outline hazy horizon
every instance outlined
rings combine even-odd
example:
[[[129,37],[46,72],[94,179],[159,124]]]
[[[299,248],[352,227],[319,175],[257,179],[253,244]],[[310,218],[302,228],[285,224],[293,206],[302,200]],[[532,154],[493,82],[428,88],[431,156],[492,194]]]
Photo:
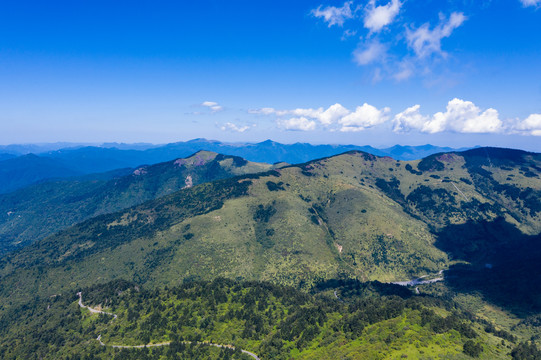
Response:
[[[173,144],[200,140],[201,141],[218,142],[225,145],[235,145],[258,144],[266,141],[270,141],[285,145],[304,144],[308,144],[314,146],[324,145],[339,146],[356,146],[361,147],[366,146],[381,150],[392,148],[396,146],[409,147],[416,147],[429,146],[459,150],[464,150],[479,147],[483,147],[483,145],[462,146],[457,146],[437,145],[428,143],[422,144],[416,144],[398,143],[386,146],[374,146],[370,144],[334,143],[300,142],[302,141],[290,142],[281,142],[270,139],[266,139],[261,141],[223,141],[215,139],[197,138],[187,140],[169,143],[157,143],[141,142],[135,143],[113,142],[56,142],[8,144],[0,144],[0,153],[9,153],[19,155],[33,153],[33,151],[27,150],[23,151],[7,150],[6,149],[19,147],[24,148],[36,147],[36,153],[60,150],[61,149],[79,148],[88,146],[93,147],[115,148],[117,144],[120,150],[144,150]],[[497,145],[492,147],[508,148],[533,152],[540,152],[541,147],[537,146],[530,148],[523,146],[506,147]]]
[[[2,2],[0,13],[0,143],[86,142],[167,143],[202,137],[228,142],[259,142],[269,138],[282,143],[302,142],[364,145],[387,147],[397,144],[430,144],[453,147],[498,146],[540,151],[541,119],[541,54],[536,40],[541,32],[539,0],[490,1],[481,3],[452,1],[421,3],[394,0],[261,2],[204,0],[199,2],[124,3],[94,2],[92,6],[64,1],[52,3]]]

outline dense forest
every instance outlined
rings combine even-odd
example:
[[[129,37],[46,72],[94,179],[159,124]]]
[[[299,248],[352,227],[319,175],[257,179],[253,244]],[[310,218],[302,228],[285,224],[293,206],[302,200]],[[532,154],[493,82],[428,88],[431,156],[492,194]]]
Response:
[[[519,343],[512,334],[494,329],[453,303],[429,296],[417,296],[407,288],[375,282],[363,283],[353,280],[332,281],[321,284],[311,293],[265,282],[239,282],[220,278],[210,282],[191,282],[175,287],[147,290],[127,281],[120,280],[81,289],[83,305],[104,310],[110,314],[97,314],[79,306],[77,294],[58,295],[45,300],[38,300],[5,313],[0,320],[0,356],[4,359],[202,359],[251,359],[243,350],[249,351],[262,359],[355,358],[502,358],[527,359],[530,354],[538,354],[536,347],[528,343]],[[111,346],[135,346],[164,343],[164,346],[118,349]],[[221,349],[208,344],[225,345]]]

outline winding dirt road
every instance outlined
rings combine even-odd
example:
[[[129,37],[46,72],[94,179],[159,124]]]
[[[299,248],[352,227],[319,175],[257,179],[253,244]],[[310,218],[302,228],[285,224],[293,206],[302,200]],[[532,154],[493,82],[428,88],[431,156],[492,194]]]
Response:
[[[101,333],[96,339],[100,344],[102,346],[108,346],[114,348],[127,348],[125,349],[134,348],[158,347],[161,346],[169,346],[172,342],[166,342],[153,344],[137,345],[116,345],[106,344],[101,341]],[[82,308],[88,309],[92,313],[98,313],[109,315],[116,319],[117,315],[112,313],[106,312],[84,305],[82,299],[82,292],[78,292],[77,294],[79,298],[78,305]],[[231,345],[226,345],[218,344],[207,342],[200,342],[182,341],[183,344],[190,344],[195,343],[201,345],[205,345],[212,346],[220,348],[227,348],[235,350],[235,347]],[[241,352],[245,354],[250,356],[256,360],[261,360],[257,355],[251,352],[241,349]]]
[[[77,295],[79,296],[79,300],[78,303],[81,308],[85,308],[89,310],[92,313],[99,313],[108,315],[113,316],[114,319],[118,318],[116,314],[106,312],[86,306],[82,303],[82,292],[78,292]]]

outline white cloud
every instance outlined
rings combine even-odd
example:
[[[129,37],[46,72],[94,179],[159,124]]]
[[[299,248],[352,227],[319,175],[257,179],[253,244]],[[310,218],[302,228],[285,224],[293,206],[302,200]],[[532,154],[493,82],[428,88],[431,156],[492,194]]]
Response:
[[[532,6],[541,6],[541,0],[520,0],[520,1],[525,7]]]
[[[247,125],[243,126],[240,126],[230,122],[227,122],[227,123],[222,126],[221,125],[221,130],[224,131],[231,131],[238,132],[242,133],[251,128],[252,127]]]
[[[429,126],[430,132],[437,130],[443,125],[445,127],[457,132],[470,133],[496,133],[501,131],[503,124],[499,117],[498,113],[495,109],[490,108],[482,112],[480,108],[476,106],[471,102],[462,100],[455,98],[449,102],[445,113],[439,112],[433,115],[434,128]]]
[[[337,130],[344,131],[358,131],[378,125],[388,120],[390,109],[387,107],[380,110],[373,106],[366,103],[361,106],[358,106],[354,112],[352,112],[337,102],[326,109],[321,107],[316,109],[310,108],[299,108],[291,110],[277,110],[273,108],[264,108],[250,111],[251,113],[266,114],[268,115],[273,114],[279,117],[290,115],[295,116],[288,119],[280,119],[277,121],[280,126],[288,130],[300,130],[307,131],[316,129],[318,123],[333,131]]]
[[[437,112],[431,115],[422,115],[420,105],[414,105],[395,115],[393,119],[393,132],[398,133],[406,133],[413,131],[431,134],[446,132],[465,133],[484,133],[519,134],[541,136],[541,114],[532,114],[522,121],[516,120],[510,120],[502,121],[497,110],[490,108],[483,110],[470,101],[455,98],[448,102],[445,111]],[[326,108],[299,108],[287,110],[279,110],[269,107],[251,110],[247,111],[252,114],[273,115],[277,117],[276,124],[285,130],[300,131],[312,131],[318,129],[325,129],[329,131],[356,132],[375,127],[387,122],[391,117],[391,111],[389,107],[379,109],[367,103],[356,107],[355,111],[350,111],[338,102]],[[224,131],[245,132],[256,125],[239,125],[229,122],[220,127]]]
[[[381,68],[376,68],[373,73],[372,79],[372,83],[374,84],[380,82],[384,77],[383,72]]]
[[[203,106],[210,107],[218,105],[218,103],[216,102],[208,101],[204,101],[201,105]]]
[[[285,120],[281,120],[278,122],[280,126],[287,130],[310,131],[315,130],[316,126],[316,121],[310,120],[305,117],[296,117]]]
[[[312,15],[316,17],[320,17],[324,19],[324,21],[328,23],[328,28],[334,25],[343,26],[345,20],[350,19],[354,17],[354,13],[351,8],[353,1],[346,1],[343,6],[339,8],[332,6],[328,6],[322,9],[321,4],[318,8],[311,11]]]
[[[412,48],[416,55],[420,58],[425,58],[434,53],[439,54],[444,54],[441,49],[441,41],[442,39],[450,36],[455,29],[461,26],[466,19],[463,13],[453,12],[447,22],[443,18],[440,22],[433,30],[430,30],[428,22],[414,30],[410,29],[406,29],[406,37],[409,47]]]
[[[375,40],[363,45],[361,48],[356,49],[353,53],[354,61],[359,65],[366,65],[371,63],[375,61],[384,59],[386,52],[386,46]]]
[[[217,102],[209,101],[205,101],[200,105],[202,106],[210,108],[212,111],[213,112],[217,112],[223,110],[223,107],[218,104]]]
[[[400,81],[406,80],[412,76],[414,72],[414,64],[409,61],[405,60],[398,64],[399,70],[399,71],[394,74],[393,77],[395,80]]]
[[[275,115],[279,117],[288,115],[292,115],[298,118],[305,118],[319,121],[322,125],[330,125],[337,122],[337,120],[350,113],[351,112],[340,104],[336,103],[326,110],[322,107],[316,109],[310,108],[298,108],[290,110],[277,110],[269,107],[265,108],[249,110],[249,113],[267,115]]]
[[[355,111],[343,117],[339,122],[342,126],[340,131],[345,132],[360,131],[383,123],[389,119],[390,108],[387,107],[380,110],[373,106],[365,103],[361,106],[358,106]]]
[[[307,108],[298,108],[293,110],[285,111],[278,111],[277,114],[278,116],[282,116],[286,114],[289,114],[301,117],[318,118],[323,112],[324,111],[322,107],[321,107],[317,109]]]
[[[355,30],[346,29],[343,33],[341,39],[343,41],[347,40],[348,38],[356,35],[357,33],[357,31]]]
[[[394,126],[393,131],[399,133],[407,132],[413,129],[422,129],[425,123],[428,122],[428,117],[421,114],[419,110],[421,105],[415,105],[394,116]]]
[[[503,123],[499,118],[497,110],[490,108],[484,111],[471,102],[455,98],[448,103],[445,112],[438,112],[431,116],[424,116],[419,112],[420,106],[416,105],[405,110],[394,117],[394,132],[406,132],[414,129],[426,133],[438,133],[446,131],[451,131],[459,133],[496,133],[504,131]]]
[[[370,32],[377,32],[381,31],[383,27],[390,24],[398,14],[400,10],[402,3],[398,0],[392,0],[385,5],[375,6],[375,0],[370,0],[365,10],[364,27],[370,30]]]
[[[254,109],[252,109],[248,110],[248,113],[253,114],[268,115],[277,114],[278,111],[276,109],[268,107],[264,107],[266,108]]]
[[[514,130],[524,133],[537,136],[541,136],[541,114],[532,114],[522,121],[517,124]]]
[[[425,23],[419,26],[415,24],[406,24],[400,14],[408,9],[404,6],[406,0],[372,0],[358,1],[348,0],[341,6],[328,6],[324,4],[311,11],[311,15],[323,19],[330,28],[334,25],[343,26],[348,19],[355,19],[347,23],[340,40],[344,41],[355,35],[359,36],[357,47],[352,53],[352,61],[358,65],[371,67],[374,72],[374,83],[386,79],[397,81],[403,81],[415,76],[430,77],[434,69],[447,55],[442,44],[443,39],[450,37],[467,19],[463,12],[454,11],[448,15],[439,14],[439,21],[432,23]],[[528,5],[541,4],[541,0],[519,0]]]
[[[349,114],[350,111],[338,103],[336,103],[320,114],[319,114],[317,118],[322,124],[326,125],[330,125],[337,122],[341,118]]]

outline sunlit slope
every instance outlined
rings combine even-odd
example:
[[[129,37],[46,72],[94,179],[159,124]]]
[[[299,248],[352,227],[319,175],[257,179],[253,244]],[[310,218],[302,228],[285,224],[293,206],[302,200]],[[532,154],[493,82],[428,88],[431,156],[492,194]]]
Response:
[[[122,359],[253,359],[239,354],[229,357],[212,352],[210,347],[196,349],[192,346],[179,346],[178,341],[199,342],[230,345],[249,351],[262,359],[466,359],[511,359],[510,351],[517,351],[519,341],[511,334],[486,327],[485,323],[456,308],[454,302],[414,295],[408,290],[396,285],[350,281],[334,285],[333,290],[340,294],[340,301],[331,293],[310,294],[291,287],[284,287],[268,282],[242,282],[216,278],[213,282],[191,282],[177,286],[151,290],[146,290],[138,285],[120,280],[80,289],[81,299],[74,292],[38,300],[0,316],[0,358],[5,359],[65,359],[69,358]],[[166,345],[161,347],[133,348],[128,352],[101,345],[97,339],[108,345],[135,346],[152,343]],[[115,316],[92,313],[78,305],[79,301],[94,309],[99,308]]]
[[[496,217],[501,217],[517,226],[525,233],[535,234],[541,232],[541,155],[516,150],[492,148],[480,148],[459,153],[437,154],[411,164],[415,169],[423,171],[423,175],[408,176],[400,175],[400,187],[403,200],[398,195],[395,200],[402,202],[409,211],[419,216],[426,222],[439,229],[450,224],[459,224],[468,221],[490,220]]]
[[[529,233],[539,230],[539,156],[515,151],[511,160],[493,155],[489,164],[480,163],[482,156],[474,152],[437,155],[418,162],[401,162],[388,158],[378,158],[358,151],[341,155],[265,173],[223,180],[196,186],[118,213],[97,217],[39,242],[7,257],[2,263],[1,298],[20,301],[30,294],[49,295],[63,291],[67,288],[122,278],[152,285],[177,284],[187,279],[210,279],[220,276],[243,279],[261,279],[283,284],[307,286],[324,279],[343,277],[386,281],[406,279],[445,268],[448,264],[447,255],[435,245],[439,231],[449,226],[474,221],[492,221],[500,216]],[[483,149],[490,155],[494,149]]]
[[[141,166],[131,171],[128,175],[118,176],[112,180],[108,178],[100,179],[100,174],[76,179],[58,181],[35,185],[17,191],[13,193],[0,195],[0,255],[4,252],[16,249],[94,216],[113,212],[199,184],[206,182],[233,176],[264,171],[276,167],[270,164],[250,162],[238,157],[222,155],[206,151],[200,151],[189,157],[149,166]]]

